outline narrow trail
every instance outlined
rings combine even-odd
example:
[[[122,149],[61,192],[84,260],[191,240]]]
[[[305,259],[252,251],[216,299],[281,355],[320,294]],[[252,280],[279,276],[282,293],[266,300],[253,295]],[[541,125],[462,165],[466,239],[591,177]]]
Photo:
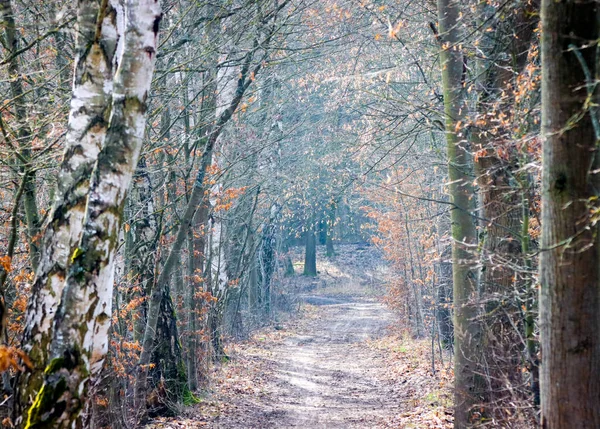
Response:
[[[245,405],[244,416],[237,413],[225,417],[214,422],[214,428],[351,428],[378,427],[378,420],[382,425],[395,413],[399,412],[399,404],[393,394],[392,386],[381,381],[379,375],[385,372],[380,359],[375,359],[374,353],[364,346],[366,341],[383,336],[392,319],[390,312],[379,302],[362,300],[323,305],[291,335],[269,350],[268,366],[270,370],[263,394]],[[320,297],[311,297],[315,302]]]
[[[360,346],[366,340],[381,336],[391,319],[389,313],[378,303],[353,302],[328,306],[325,317],[308,326],[301,334],[287,339],[284,346],[275,350],[279,363],[274,369],[274,381],[270,386],[280,402],[273,407],[274,415],[269,421],[272,427],[364,427],[365,420],[372,421],[375,416],[386,416],[396,405],[390,399],[390,391],[373,376],[373,362]]]

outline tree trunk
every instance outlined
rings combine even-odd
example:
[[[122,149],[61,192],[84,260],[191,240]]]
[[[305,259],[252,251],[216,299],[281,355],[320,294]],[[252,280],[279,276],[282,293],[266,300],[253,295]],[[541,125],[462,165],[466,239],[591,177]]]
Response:
[[[453,327],[451,307],[453,299],[452,294],[452,274],[451,251],[451,246],[447,243],[442,242],[440,238],[446,235],[450,228],[447,216],[440,216],[437,225],[437,230],[436,247],[439,257],[437,273],[438,283],[436,292],[436,300],[437,302],[436,313],[439,335],[442,343],[446,348],[450,348],[453,344]]]
[[[593,93],[597,77],[597,41],[599,37],[598,1],[564,1],[542,0],[542,131],[543,153],[542,202],[542,231],[540,269],[540,306],[541,344],[543,356],[541,375],[541,419],[543,429],[600,428],[600,297],[598,289],[600,283],[598,235],[598,227],[590,216],[598,210],[595,201],[597,194],[597,155],[599,138],[597,105],[598,100]]]
[[[144,135],[148,96],[155,64],[159,24],[162,14],[158,2],[151,0],[128,0],[125,7],[126,25],[123,50],[115,79],[111,115],[105,143],[91,177],[89,193],[85,207],[85,218],[81,225],[73,226],[82,229],[82,237],[76,249],[69,259],[71,264],[65,280],[65,285],[54,321],[54,327],[48,362],[43,374],[44,382],[27,414],[26,427],[50,427],[63,428],[84,426],[82,411],[86,408],[90,376],[101,369],[108,347],[108,332],[111,320],[114,264],[125,198],[140,154]]]
[[[150,176],[147,170],[146,159],[141,157],[134,180],[133,193],[135,193],[135,202],[142,207],[135,216],[133,223],[130,227],[131,241],[131,247],[126,255],[131,268],[130,277],[132,281],[128,301],[137,300],[139,304],[133,323],[134,327],[134,340],[140,342],[143,337],[147,314],[147,305],[146,298],[149,294],[155,278],[155,269],[157,261],[157,248],[160,237],[159,224],[155,211],[155,206],[153,198],[153,188]]]
[[[198,299],[196,296],[198,292],[206,290],[206,280],[204,276],[205,264],[206,240],[208,217],[209,214],[208,201],[205,197],[194,217],[194,226],[190,233],[191,247],[190,262],[190,287],[188,333],[189,338],[188,343],[188,357],[187,361],[188,371],[188,380],[189,386],[192,391],[196,390],[198,386],[198,370],[197,366],[198,356],[198,327],[197,322],[200,318],[202,314]],[[205,373],[202,378],[204,379]]]
[[[514,327],[522,328],[524,322],[519,297],[515,292],[526,294],[520,271],[515,269],[522,260],[521,231],[522,216],[521,203],[521,191],[515,179],[520,168],[517,152],[507,140],[517,138],[509,127],[496,120],[504,115],[510,117],[511,109],[515,109],[513,83],[526,64],[527,56],[538,21],[536,12],[539,5],[534,2],[521,2],[515,6],[510,17],[499,18],[499,8],[481,2],[479,19],[482,24],[479,51],[482,55],[477,68],[478,83],[477,127],[472,134],[472,142],[478,153],[475,162],[479,190],[482,218],[481,226],[483,241],[480,258],[482,269],[480,289],[480,318],[482,329],[482,356],[478,360],[482,365],[477,371],[486,375],[487,387],[480,393],[481,399],[480,412],[498,421],[505,421],[508,417],[504,411],[512,406],[515,399],[529,393],[517,387],[523,384],[521,371],[523,350],[520,331]]]
[[[290,277],[295,275],[295,270],[293,262],[291,258],[290,253],[289,245],[287,244],[287,240],[284,240],[284,242],[282,248],[282,253],[284,253],[284,261],[285,273],[284,273],[286,277]]]
[[[452,255],[453,267],[455,351],[454,371],[455,375],[455,411],[454,420],[456,428],[465,428],[470,424],[472,411],[479,399],[475,394],[481,382],[475,371],[475,357],[479,355],[479,345],[480,333],[475,319],[477,310],[477,280],[475,250],[477,236],[472,214],[475,206],[474,191],[472,187],[472,176],[470,155],[460,129],[461,120],[464,116],[463,71],[463,56],[459,45],[462,41],[457,2],[453,0],[438,0],[439,32],[441,46],[440,55],[444,96],[445,125],[449,167],[449,193],[452,206],[451,217],[453,244]]]
[[[326,223],[326,256],[331,257],[335,256],[334,241],[335,222],[336,214],[336,204],[333,200],[328,207],[328,217]]]
[[[54,202],[44,229],[40,251],[40,263],[36,274],[27,308],[25,328],[22,341],[22,347],[37,368],[31,373],[24,373],[17,378],[18,392],[15,398],[14,409],[16,421],[20,421],[35,394],[41,387],[43,370],[48,361],[49,346],[52,338],[52,328],[70,263],[70,257],[74,254],[82,235],[85,210],[93,167],[104,144],[112,95],[113,77],[112,66],[117,42],[116,11],[105,2],[94,0],[79,3],[77,18],[77,54],[68,127],[65,143],[66,148],[62,163]],[[99,33],[96,26],[100,16],[102,22]]]
[[[304,269],[303,274],[306,276],[310,276],[314,277],[317,276],[316,259],[316,240],[314,227],[314,223],[311,219],[309,227],[306,232],[305,247],[305,252]]]
[[[170,288],[166,287],[163,292],[159,318],[157,325],[156,341],[151,360],[154,365],[150,373],[152,384],[146,395],[149,399],[147,406],[149,416],[173,416],[177,414],[177,406],[183,402],[186,395],[190,395],[187,383],[187,373],[182,354],[182,350],[177,327],[177,319]],[[138,408],[138,412],[144,414],[143,408]]]
[[[268,220],[263,226],[263,231],[259,253],[259,259],[261,271],[261,285],[263,300],[263,312],[269,317],[272,311],[271,300],[271,282],[273,274],[275,270],[276,262],[276,244],[277,240],[276,236],[277,226],[276,222],[279,211],[279,204],[272,204],[270,211],[270,215]]]

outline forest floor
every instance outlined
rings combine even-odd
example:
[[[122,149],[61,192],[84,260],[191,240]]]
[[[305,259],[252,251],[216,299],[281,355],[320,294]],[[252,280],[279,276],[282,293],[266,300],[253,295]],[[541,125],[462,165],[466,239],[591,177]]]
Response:
[[[394,328],[394,316],[377,297],[380,293],[380,278],[373,274],[382,268],[373,263],[368,250],[362,262],[356,248],[345,248],[346,253],[330,260],[321,258],[319,279],[298,278],[294,281],[301,299],[300,309],[296,314],[258,331],[247,341],[229,343],[227,351],[231,360],[213,370],[211,392],[198,404],[183,411],[181,418],[154,421],[151,428],[377,428],[452,428],[450,383],[451,373],[447,358],[443,366],[437,355],[435,373],[432,369],[431,340],[416,340]]]

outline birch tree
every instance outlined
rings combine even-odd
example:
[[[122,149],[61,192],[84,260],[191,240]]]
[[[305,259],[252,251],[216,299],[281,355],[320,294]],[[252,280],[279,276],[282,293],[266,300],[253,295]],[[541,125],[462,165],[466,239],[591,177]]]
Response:
[[[52,321],[52,335],[42,385],[26,415],[25,427],[81,427],[83,423],[82,411],[85,410],[90,377],[101,368],[107,351],[112,308],[112,295],[115,257],[125,198],[140,154],[144,135],[148,96],[156,57],[159,25],[162,15],[159,2],[154,0],[127,0],[123,12],[123,45],[119,54],[118,69],[115,75],[110,116],[104,142],[93,170],[89,176],[89,190],[85,196],[85,209],[80,221],[70,227],[82,231],[74,251],[68,256],[69,265],[57,309]],[[104,21],[107,1],[82,4],[78,12],[81,22],[86,15],[88,24],[95,23],[92,41],[100,41],[104,27],[100,24]],[[97,73],[103,62],[90,66],[90,73]],[[70,122],[72,127],[83,124],[73,117]],[[81,104],[78,108],[85,111],[86,104]],[[74,86],[74,101],[78,94]],[[99,50],[98,55],[103,58],[104,53]]]
[[[43,232],[40,262],[32,288],[32,292],[28,305],[22,347],[36,365],[36,370],[29,374],[23,374],[18,381],[19,388],[15,404],[16,415],[20,416],[27,407],[41,385],[42,372],[48,359],[49,345],[51,341],[53,323],[64,287],[71,256],[77,247],[82,235],[86,204],[90,186],[91,174],[103,145],[108,125],[113,82],[113,62],[117,43],[116,10],[107,2],[93,0],[80,2],[77,14],[77,50],[70,112],[63,159],[53,205]]]

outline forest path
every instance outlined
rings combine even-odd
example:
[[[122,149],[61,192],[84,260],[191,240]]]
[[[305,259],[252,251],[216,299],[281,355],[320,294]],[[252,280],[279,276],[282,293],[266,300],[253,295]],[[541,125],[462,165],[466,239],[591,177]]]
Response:
[[[326,306],[321,317],[314,319],[273,351],[275,362],[273,377],[267,388],[278,401],[274,404],[269,404],[273,409],[268,419],[269,427],[335,428],[364,427],[366,422],[374,423],[377,417],[387,419],[389,413],[397,412],[397,402],[393,401],[389,387],[381,383],[376,376],[386,369],[377,367],[376,362],[362,345],[367,340],[382,336],[391,320],[390,314],[381,304],[374,302],[350,302]]]
[[[216,429],[355,428],[407,428],[447,429],[451,427],[451,394],[447,386],[452,375],[438,363],[436,375],[431,372],[430,339],[414,340],[397,329],[397,318],[381,301],[383,279],[386,275],[386,266],[374,248],[357,245],[339,246],[336,258],[318,257],[318,278],[295,276],[279,280],[278,287],[286,292],[287,305],[293,312],[287,315],[279,314],[278,319],[256,331],[246,341],[230,341],[227,346],[230,362],[212,368],[210,391],[199,404],[187,408],[176,418],[155,420],[148,428],[157,429],[212,428]],[[293,254],[293,261],[302,261],[302,253]],[[296,270],[302,272],[302,263],[296,262]]]
[[[400,404],[393,392],[392,385],[382,381],[380,376],[386,372],[385,362],[381,360],[376,352],[365,346],[365,342],[383,336],[392,320],[391,313],[379,302],[368,300],[338,302],[334,299],[312,296],[307,301],[329,303],[310,310],[293,331],[269,348],[268,358],[262,363],[267,371],[266,378],[261,394],[238,404],[238,412],[224,414],[210,425],[216,428],[348,428],[383,427],[396,414],[400,412]]]

